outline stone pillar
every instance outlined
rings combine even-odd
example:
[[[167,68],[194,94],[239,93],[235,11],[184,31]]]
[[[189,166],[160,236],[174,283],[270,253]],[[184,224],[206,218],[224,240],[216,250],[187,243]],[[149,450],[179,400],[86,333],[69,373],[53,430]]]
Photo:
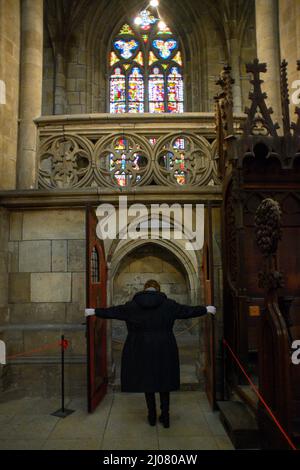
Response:
[[[264,91],[266,91],[268,95],[267,104],[273,108],[274,112],[272,119],[280,124],[281,122],[281,108],[280,85],[280,50],[279,31],[278,8],[278,0],[256,0],[256,28],[257,50],[257,55],[260,62],[267,62],[268,72],[262,76],[265,82],[263,86]]]
[[[54,115],[65,114],[66,96],[66,85],[65,66],[65,62],[63,53],[61,52],[61,48],[57,47],[56,58],[55,57],[56,62],[55,87],[54,108]]]
[[[36,127],[33,120],[41,115],[42,95],[43,57],[43,0],[22,0],[21,5],[21,78],[19,124],[18,158],[17,175],[17,185],[18,189],[29,189],[35,187],[36,179],[36,159],[37,137]]]
[[[230,41],[230,49],[232,73],[232,77],[235,81],[232,88],[233,94],[233,101],[234,107],[233,109],[234,113],[242,113],[242,93],[241,89],[240,66],[240,48],[238,39],[232,38]]]
[[[16,171],[17,151],[18,129],[19,101],[20,36],[20,0],[0,0],[0,188],[4,190],[14,190],[16,187]]]

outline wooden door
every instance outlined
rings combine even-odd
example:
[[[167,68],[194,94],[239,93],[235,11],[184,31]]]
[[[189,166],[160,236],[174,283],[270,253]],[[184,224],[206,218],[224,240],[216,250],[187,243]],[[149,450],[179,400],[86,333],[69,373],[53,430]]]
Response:
[[[205,356],[205,381],[206,393],[212,409],[216,409],[216,396],[215,373],[215,317],[211,315],[207,315],[205,318],[204,334]],[[209,207],[205,209],[205,238],[203,252],[203,276],[205,305],[214,305],[213,272],[213,254],[212,231],[212,219],[211,208]]]
[[[107,367],[106,320],[92,316],[87,318],[87,368],[88,400],[88,410],[90,413],[94,411],[105,395],[107,391]],[[86,255],[87,307],[91,308],[102,307],[106,307],[106,291],[107,271],[104,251],[103,242],[97,238],[96,231],[98,220],[93,208],[88,207],[86,213],[87,257]]]

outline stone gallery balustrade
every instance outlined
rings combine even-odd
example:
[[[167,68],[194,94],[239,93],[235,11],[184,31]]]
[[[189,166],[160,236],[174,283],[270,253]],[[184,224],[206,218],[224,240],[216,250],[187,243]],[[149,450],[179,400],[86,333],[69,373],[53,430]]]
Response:
[[[166,186],[172,188],[180,186],[211,186],[219,184],[217,173],[216,158],[215,126],[213,113],[185,113],[176,115],[111,115],[107,114],[59,116],[43,117],[37,120],[39,138],[38,159],[38,187],[45,189],[69,189],[93,187],[113,188],[151,185]],[[236,124],[237,128],[239,123],[237,118]]]

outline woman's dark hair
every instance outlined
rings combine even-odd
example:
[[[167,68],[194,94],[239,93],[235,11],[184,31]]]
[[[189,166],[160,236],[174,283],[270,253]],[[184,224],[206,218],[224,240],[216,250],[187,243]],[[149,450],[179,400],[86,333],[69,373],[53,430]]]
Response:
[[[149,288],[155,288],[159,293],[161,289],[160,287],[160,284],[155,280],[149,280],[145,283],[144,287],[144,291],[145,290]]]

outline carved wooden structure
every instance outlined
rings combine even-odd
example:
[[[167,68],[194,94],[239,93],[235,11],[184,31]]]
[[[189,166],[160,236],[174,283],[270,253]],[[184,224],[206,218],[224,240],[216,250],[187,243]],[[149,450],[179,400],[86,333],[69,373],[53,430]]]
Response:
[[[279,125],[272,120],[272,109],[266,106],[267,95],[262,90],[261,74],[266,72],[267,66],[256,60],[247,66],[247,73],[252,74],[250,100],[251,106],[246,109],[247,118],[241,136],[234,135],[230,67],[224,70],[218,83],[222,89],[216,99],[217,132],[219,141],[217,159],[220,178],[223,184],[223,255],[224,277],[224,335],[248,370],[257,377],[260,391],[292,438],[297,441],[299,429],[300,405],[300,392],[299,367],[291,365],[290,349],[292,340],[300,334],[300,286],[299,282],[300,262],[300,109],[296,109],[297,122],[291,124],[289,113],[289,94],[287,84],[287,63],[283,62],[281,68],[281,81],[283,124],[282,136],[279,130]],[[285,448],[286,443],[265,411],[259,406],[257,415],[263,437],[263,446],[270,448]],[[234,391],[244,398],[245,380],[229,359],[226,365],[226,395]],[[267,198],[277,202],[281,208],[282,236],[277,248],[276,232],[273,227],[276,214],[271,210],[275,203],[266,206],[264,212],[261,205]],[[268,247],[268,233],[270,229],[272,244]],[[249,398],[248,403],[256,410],[256,404]]]

